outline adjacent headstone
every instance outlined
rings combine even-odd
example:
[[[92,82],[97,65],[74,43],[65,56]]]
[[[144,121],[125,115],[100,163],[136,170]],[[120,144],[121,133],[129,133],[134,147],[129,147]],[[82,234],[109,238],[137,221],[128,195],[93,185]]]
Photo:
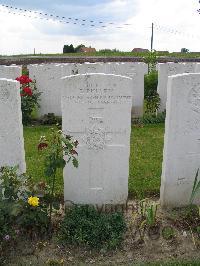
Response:
[[[14,80],[18,77],[22,75],[22,67],[20,66],[10,66],[0,65],[0,78],[12,79]]]
[[[49,113],[53,113],[57,116],[61,116],[61,88],[62,84],[61,80],[62,74],[61,68],[61,64],[42,64],[40,65],[30,65],[28,66],[30,78],[36,81],[36,86],[39,92],[41,92],[40,100],[39,105],[40,103],[39,113],[39,117]]]
[[[166,116],[163,158],[161,185],[161,205],[168,207],[178,207],[188,205],[191,194],[194,181],[197,170],[200,168],[200,74],[183,74],[169,77],[167,96]]]
[[[143,116],[144,102],[144,77],[148,72],[148,65],[144,63],[140,62],[141,63],[121,63],[120,66],[121,71],[118,74],[125,76],[127,76],[134,79],[133,88],[133,96],[132,117],[134,118],[141,117]]]
[[[160,97],[161,101],[159,111],[162,112],[166,109],[167,93],[167,87],[168,77],[173,75],[185,73],[195,73],[196,63],[162,63],[158,64],[158,86],[157,91]]]
[[[81,74],[88,73],[102,73],[118,75],[126,76],[134,79],[134,81],[132,85],[133,95],[132,117],[142,117],[143,113],[144,95],[144,75],[148,73],[148,68],[147,64],[143,63],[132,63],[128,62],[128,63],[111,62],[109,63],[87,63],[80,65],[76,65],[77,69],[77,73]]]
[[[62,125],[64,133],[72,136],[79,141],[78,152],[79,167],[76,169],[68,163],[64,170],[64,188],[65,202],[73,202],[79,204],[111,204],[126,203],[128,192],[129,161],[130,145],[131,121],[132,93],[132,79],[126,77],[107,74],[88,74],[78,75],[63,78],[64,87],[62,89]]]
[[[20,90],[20,86],[19,82],[13,80],[5,79],[0,79],[0,139],[0,167],[5,166],[12,166],[19,165],[19,170],[22,174],[26,171],[25,156],[24,148],[23,129],[22,122],[21,103]]]
[[[178,74],[183,72],[183,67],[181,64],[177,63],[161,63],[159,64],[158,65],[158,84],[157,91],[159,95],[161,101],[160,104],[159,111],[162,112],[166,109],[167,93],[167,87],[168,77],[174,75]]]

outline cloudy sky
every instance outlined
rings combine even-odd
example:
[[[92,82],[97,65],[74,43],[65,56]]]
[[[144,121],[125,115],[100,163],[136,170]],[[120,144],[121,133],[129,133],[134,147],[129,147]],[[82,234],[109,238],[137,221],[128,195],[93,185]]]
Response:
[[[35,47],[37,53],[61,53],[64,44],[72,44],[75,46],[82,44],[100,49],[108,48],[112,49],[116,48],[122,51],[130,51],[135,47],[150,48],[151,24],[154,21],[154,49],[159,50],[180,51],[181,48],[185,47],[192,51],[200,51],[200,14],[196,11],[200,8],[200,4],[198,0],[72,0],[35,0],[31,1],[19,0],[0,0],[0,54],[4,55],[33,53]],[[6,4],[9,8],[5,7]]]

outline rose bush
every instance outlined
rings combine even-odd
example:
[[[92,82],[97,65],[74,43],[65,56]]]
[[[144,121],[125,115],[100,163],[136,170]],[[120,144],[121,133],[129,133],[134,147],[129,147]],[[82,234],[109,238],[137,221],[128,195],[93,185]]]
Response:
[[[22,76],[16,78],[16,80],[20,82],[20,90],[21,100],[22,118],[23,124],[26,125],[31,122],[31,115],[33,111],[36,107],[39,107],[39,100],[41,93],[42,92],[38,92],[36,87],[36,83],[26,75],[22,75]]]

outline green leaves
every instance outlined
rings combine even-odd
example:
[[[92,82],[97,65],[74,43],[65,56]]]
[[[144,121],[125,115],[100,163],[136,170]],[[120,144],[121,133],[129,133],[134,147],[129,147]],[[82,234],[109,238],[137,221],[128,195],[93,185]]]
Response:
[[[74,167],[77,168],[78,168],[78,160],[75,158],[73,158],[72,162]]]
[[[200,189],[200,179],[198,182],[199,167],[196,173],[193,185],[192,192],[190,198],[190,204],[192,204],[196,196]]]
[[[50,200],[49,221],[50,229],[51,227],[51,220],[53,208],[59,208],[58,204],[55,201],[54,195],[56,182],[56,174],[58,169],[62,169],[65,167],[66,163],[70,163],[72,161],[73,166],[77,168],[78,166],[78,161],[76,157],[78,154],[76,150],[75,150],[78,144],[78,140],[73,140],[72,136],[67,135],[63,135],[62,131],[52,128],[51,131],[50,138],[47,140],[45,136],[41,136],[40,141],[38,145],[38,147],[43,147],[45,143],[45,149],[38,149],[40,150],[46,154],[45,158],[44,167],[45,176],[50,177],[50,191],[49,196]]]
[[[60,232],[60,238],[63,243],[66,243],[78,245],[85,245],[89,246],[93,248],[98,248],[113,249],[120,245],[123,238],[123,235],[126,229],[126,225],[124,217],[122,213],[115,213],[111,214],[105,213],[99,213],[93,206],[84,205],[80,206],[76,206],[67,212],[61,225]]]
[[[153,205],[149,205],[151,206],[147,208],[146,215],[146,221],[149,226],[153,226],[155,224],[156,220],[157,208],[157,204],[151,204]]]
[[[11,201],[19,200],[19,199],[24,197],[27,193],[29,190],[28,185],[29,187],[30,180],[26,175],[22,174],[20,175],[17,173],[18,167],[2,167],[1,171],[0,172],[0,199],[4,199]]]

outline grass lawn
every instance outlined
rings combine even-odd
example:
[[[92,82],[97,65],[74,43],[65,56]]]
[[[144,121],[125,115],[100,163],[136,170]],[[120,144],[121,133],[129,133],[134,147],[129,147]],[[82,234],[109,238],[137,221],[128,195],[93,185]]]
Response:
[[[161,172],[162,156],[163,142],[164,128],[164,124],[158,124],[156,125],[146,125],[143,127],[138,127],[132,126],[131,143],[130,168],[129,171],[129,191],[130,195],[134,195],[138,198],[143,198],[152,195],[159,194],[160,180]],[[45,126],[24,127],[25,147],[26,153],[27,173],[35,179],[33,180],[46,180],[46,179],[43,173],[43,158],[42,154],[37,151],[37,146],[40,136],[43,135],[49,136],[50,128]],[[57,180],[58,180],[56,188],[58,193],[63,193],[63,182],[62,171],[58,172]]]

